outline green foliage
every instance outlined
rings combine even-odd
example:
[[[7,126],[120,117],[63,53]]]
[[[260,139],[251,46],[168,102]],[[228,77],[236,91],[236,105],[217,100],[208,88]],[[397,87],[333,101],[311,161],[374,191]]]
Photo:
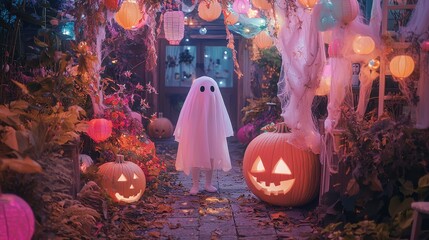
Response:
[[[258,83],[258,77],[252,80],[252,87],[256,97],[260,97],[259,91],[262,90],[261,95],[263,97],[268,97],[272,98],[277,96],[277,84],[279,80],[282,63],[282,60],[278,50],[274,47],[260,51],[260,58],[255,61],[256,65],[259,69],[261,81]]]
[[[412,211],[410,206],[413,201],[429,201],[429,175],[428,171],[429,151],[429,130],[414,129],[405,122],[396,122],[386,118],[378,120],[357,120],[356,116],[352,110],[343,114],[347,128],[342,138],[345,144],[341,146],[342,163],[345,168],[345,177],[349,179],[343,191],[339,191],[335,194],[333,189],[325,195],[326,211],[325,219],[333,222],[342,221],[349,223],[357,223],[364,220],[371,220],[378,224],[386,224],[390,233],[390,237],[400,237],[407,232],[412,223]]]

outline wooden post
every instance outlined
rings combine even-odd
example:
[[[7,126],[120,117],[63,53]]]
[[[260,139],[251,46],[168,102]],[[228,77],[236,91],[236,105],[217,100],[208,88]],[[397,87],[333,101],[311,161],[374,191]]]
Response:
[[[77,195],[77,194],[80,190],[80,169],[79,152],[78,143],[75,143],[71,144],[66,144],[62,146],[64,151],[63,157],[68,158],[70,159],[71,171],[72,185],[70,189],[70,193],[75,199]]]

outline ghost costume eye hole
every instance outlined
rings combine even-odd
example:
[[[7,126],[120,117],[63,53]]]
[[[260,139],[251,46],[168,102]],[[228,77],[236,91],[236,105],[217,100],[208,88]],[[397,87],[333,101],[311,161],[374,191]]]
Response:
[[[213,93],[215,90],[214,86],[211,86],[210,89]]]
[[[201,86],[200,89],[201,92],[204,92],[205,91],[205,87],[203,86]]]

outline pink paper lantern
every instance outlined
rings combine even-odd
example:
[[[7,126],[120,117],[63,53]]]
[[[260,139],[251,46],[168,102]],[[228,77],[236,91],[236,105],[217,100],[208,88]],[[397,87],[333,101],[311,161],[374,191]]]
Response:
[[[233,10],[237,13],[242,14],[247,14],[250,8],[250,4],[249,0],[235,0],[232,6]]]
[[[35,229],[35,221],[34,216],[32,210],[28,204],[24,200],[17,196],[12,194],[0,194],[0,239],[10,240],[14,239],[21,240],[29,240],[31,239]]]
[[[360,11],[360,9],[359,4],[357,0],[331,0],[332,3],[334,7],[333,8],[332,14],[335,19],[339,22],[343,24],[347,24],[354,20],[358,15]]]
[[[104,119],[100,118],[101,119],[93,119],[88,123],[88,127],[87,134],[96,142],[101,142],[107,139],[111,136],[112,132],[112,122],[109,120]]]
[[[184,15],[182,11],[169,11],[164,14],[164,27],[165,37],[169,42],[169,44],[174,45],[179,45],[184,36]]]

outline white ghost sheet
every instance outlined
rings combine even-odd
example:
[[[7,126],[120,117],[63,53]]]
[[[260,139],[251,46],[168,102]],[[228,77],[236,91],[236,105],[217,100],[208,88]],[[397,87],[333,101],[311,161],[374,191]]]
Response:
[[[215,80],[206,76],[202,76],[194,81],[192,85],[181,110],[177,124],[174,132],[175,140],[179,143],[176,161],[176,169],[189,175],[191,168],[197,168],[211,170],[219,169],[226,171],[231,169],[230,158],[226,138],[233,135],[233,131],[230,119],[225,106],[218,86]]]

